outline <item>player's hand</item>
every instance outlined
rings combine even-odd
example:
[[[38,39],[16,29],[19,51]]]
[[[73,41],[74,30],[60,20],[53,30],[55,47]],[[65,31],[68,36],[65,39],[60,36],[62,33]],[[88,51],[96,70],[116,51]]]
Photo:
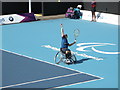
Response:
[[[74,44],[75,43],[78,41],[74,40]]]

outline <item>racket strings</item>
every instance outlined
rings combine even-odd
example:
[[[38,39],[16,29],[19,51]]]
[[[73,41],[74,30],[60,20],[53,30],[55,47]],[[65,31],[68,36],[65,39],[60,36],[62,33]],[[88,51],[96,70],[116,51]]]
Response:
[[[75,31],[74,29],[74,36],[77,37],[79,36],[80,32],[77,28]]]

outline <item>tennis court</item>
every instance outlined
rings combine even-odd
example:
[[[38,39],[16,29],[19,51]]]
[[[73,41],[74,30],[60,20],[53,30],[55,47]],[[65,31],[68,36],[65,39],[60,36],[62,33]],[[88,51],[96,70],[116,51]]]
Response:
[[[86,21],[87,20],[78,20],[63,18],[64,19],[59,19],[39,21],[34,22],[6,25],[0,26],[1,30],[0,31],[2,34],[2,46],[0,52],[2,55],[2,68],[3,82],[1,88],[54,88],[58,87],[71,88],[118,88],[118,54],[119,56],[118,47],[118,26],[116,25],[102,23]],[[60,47],[61,41],[60,24],[63,24],[64,28],[66,34],[68,34],[68,39],[71,44],[74,40],[73,30],[78,29],[80,30],[80,35],[77,39],[77,43],[69,48],[73,51],[75,54],[77,58],[78,62],[75,64],[67,65],[63,63],[56,65],[54,61],[54,57],[58,51]]]

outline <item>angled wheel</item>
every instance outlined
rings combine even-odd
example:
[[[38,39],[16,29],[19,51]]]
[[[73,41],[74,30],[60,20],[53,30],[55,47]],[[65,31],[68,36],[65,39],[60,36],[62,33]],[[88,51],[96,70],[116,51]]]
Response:
[[[57,52],[57,53],[54,58],[55,63],[58,64],[62,61],[62,56],[61,52]]]
[[[74,63],[77,61],[76,57],[73,53],[71,56],[71,62]]]

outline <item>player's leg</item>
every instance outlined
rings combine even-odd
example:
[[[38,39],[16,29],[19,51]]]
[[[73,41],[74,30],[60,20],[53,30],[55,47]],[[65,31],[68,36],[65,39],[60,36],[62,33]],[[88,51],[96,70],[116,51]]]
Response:
[[[94,21],[94,11],[92,11],[92,21]]]
[[[96,21],[96,16],[94,11],[93,16],[93,20]]]
[[[60,51],[64,54],[66,54],[66,50],[62,48],[60,48]]]
[[[71,51],[68,49],[66,49],[66,58],[70,59],[71,57]]]

